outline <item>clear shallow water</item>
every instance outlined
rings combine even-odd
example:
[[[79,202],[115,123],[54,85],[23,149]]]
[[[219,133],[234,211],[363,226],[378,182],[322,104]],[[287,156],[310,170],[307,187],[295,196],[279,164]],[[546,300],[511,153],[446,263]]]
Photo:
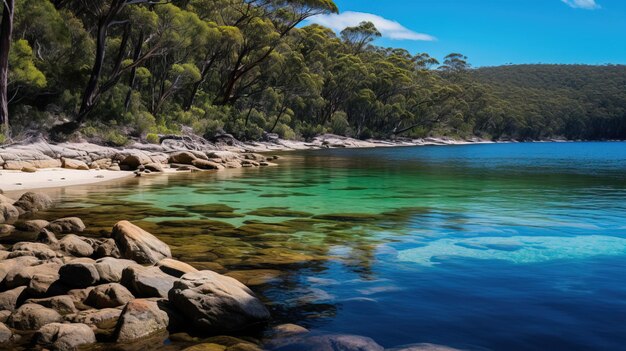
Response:
[[[197,266],[231,274],[253,286],[271,308],[276,323],[293,322],[320,332],[347,333],[368,336],[385,347],[424,342],[481,350],[623,350],[626,339],[626,143],[538,143],[353,150],[325,150],[283,154],[279,167],[227,171],[218,173],[143,178],[121,183],[62,192],[65,206],[43,216],[73,213],[87,219],[89,228],[107,230],[116,220],[130,218],[171,245],[176,256]]]

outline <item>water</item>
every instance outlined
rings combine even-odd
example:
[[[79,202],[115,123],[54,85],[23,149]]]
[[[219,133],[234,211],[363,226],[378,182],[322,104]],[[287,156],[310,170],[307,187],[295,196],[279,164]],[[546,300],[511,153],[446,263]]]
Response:
[[[538,143],[350,150],[338,149],[283,154],[279,167],[144,178],[101,186],[68,189],[57,194],[65,205],[41,216],[52,217],[67,213],[82,216],[93,231],[108,230],[118,219],[130,219],[171,244],[175,256],[200,268],[212,269],[235,276],[250,285],[270,307],[276,323],[297,323],[318,332],[366,335],[387,348],[422,341],[475,350],[621,350],[626,342],[626,143]]]

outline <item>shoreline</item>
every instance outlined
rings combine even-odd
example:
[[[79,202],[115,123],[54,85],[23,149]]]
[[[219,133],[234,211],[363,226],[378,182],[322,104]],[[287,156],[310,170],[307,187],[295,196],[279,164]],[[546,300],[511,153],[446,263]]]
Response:
[[[255,153],[267,154],[274,152],[283,152],[342,148],[349,149],[432,146],[448,146],[521,143],[521,141],[490,141],[477,138],[468,140],[445,138],[431,138],[395,141],[385,140],[361,140],[329,134],[316,137],[311,142],[278,139],[258,142],[242,142],[235,139],[224,140],[206,144],[194,144],[170,142],[159,145],[135,143],[121,150],[89,143],[75,143],[49,144],[41,139],[28,143],[0,147],[0,190],[11,193],[86,185],[90,185],[137,176],[136,167],[126,170],[114,166],[124,162],[125,158],[130,157],[138,160],[137,166],[155,162],[163,167],[157,173],[173,174],[181,170],[168,167],[168,155],[177,152],[190,152],[206,160],[219,161],[228,168],[227,162],[238,157],[246,161],[246,156]],[[592,141],[559,140],[528,141],[534,143],[543,143],[594,142]],[[259,166],[253,159],[251,164],[241,166]],[[72,161],[69,168],[64,159]],[[218,159],[205,156],[217,155]],[[199,169],[190,169],[185,172],[197,171]],[[617,140],[609,142],[621,142]]]
[[[487,144],[496,143],[479,139],[461,140],[446,138],[428,138],[408,141],[362,140],[328,134],[316,137],[311,142],[275,139],[271,141],[253,142],[242,142],[235,139],[223,140],[207,144],[178,142],[170,140],[164,141],[161,145],[136,143],[122,149],[117,149],[89,143],[72,143],[50,144],[42,138],[31,142],[0,147],[0,191],[15,193],[37,190],[95,184],[137,176],[137,169],[149,164],[156,164],[162,166],[155,172],[171,174],[181,170],[168,167],[169,155],[178,152],[190,152],[195,157],[211,162],[217,161],[218,165],[210,165],[207,170],[219,170],[223,168],[253,167],[264,166],[263,161],[259,156],[248,157],[254,153],[284,152],[338,148],[366,148]],[[199,171],[191,168],[185,172]],[[231,164],[239,160],[240,164]]]

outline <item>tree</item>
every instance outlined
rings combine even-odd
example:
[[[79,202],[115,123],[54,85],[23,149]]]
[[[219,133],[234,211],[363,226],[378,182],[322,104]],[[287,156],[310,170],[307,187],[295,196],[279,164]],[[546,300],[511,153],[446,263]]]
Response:
[[[2,20],[0,24],[0,129],[4,129],[5,132],[8,131],[9,125],[9,118],[8,105],[9,101],[8,94],[9,64],[9,55],[11,47],[11,42],[13,26],[14,6],[14,0],[2,0],[3,9],[2,14]]]
[[[348,45],[350,47],[353,54],[358,54],[362,52],[368,45],[376,39],[382,36],[382,35],[375,26],[372,22],[366,21],[362,21],[358,26],[345,28],[341,33],[341,37]]]

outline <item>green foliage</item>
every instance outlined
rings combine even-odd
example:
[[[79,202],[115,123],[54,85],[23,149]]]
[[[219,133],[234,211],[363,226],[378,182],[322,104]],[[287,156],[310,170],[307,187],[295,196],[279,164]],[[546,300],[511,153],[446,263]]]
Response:
[[[159,144],[160,140],[159,136],[157,134],[153,133],[148,133],[146,136],[146,140],[148,143],[155,144]]]
[[[83,136],[114,145],[123,145],[131,138],[154,142],[157,134],[176,133],[187,127],[208,138],[226,132],[243,139],[258,140],[273,132],[286,139],[310,139],[325,132],[361,138],[425,137],[434,136],[534,139],[558,137],[593,139],[626,139],[626,66],[591,66],[535,65],[472,69],[466,56],[454,52],[439,61],[425,53],[412,54],[406,50],[374,46],[381,34],[371,21],[343,29],[339,37],[330,29],[319,25],[300,26],[310,16],[339,11],[332,0],[251,1],[235,0],[196,0],[167,2],[157,6],[139,0],[121,8],[111,20],[105,10],[120,3],[111,0],[58,2],[57,7],[50,0],[30,0],[16,2],[15,28],[10,59],[9,89],[12,131],[43,129],[73,119],[81,121]],[[98,24],[110,19],[102,51],[98,51]],[[95,88],[87,83],[95,77]],[[102,57],[101,67],[95,58]]]

